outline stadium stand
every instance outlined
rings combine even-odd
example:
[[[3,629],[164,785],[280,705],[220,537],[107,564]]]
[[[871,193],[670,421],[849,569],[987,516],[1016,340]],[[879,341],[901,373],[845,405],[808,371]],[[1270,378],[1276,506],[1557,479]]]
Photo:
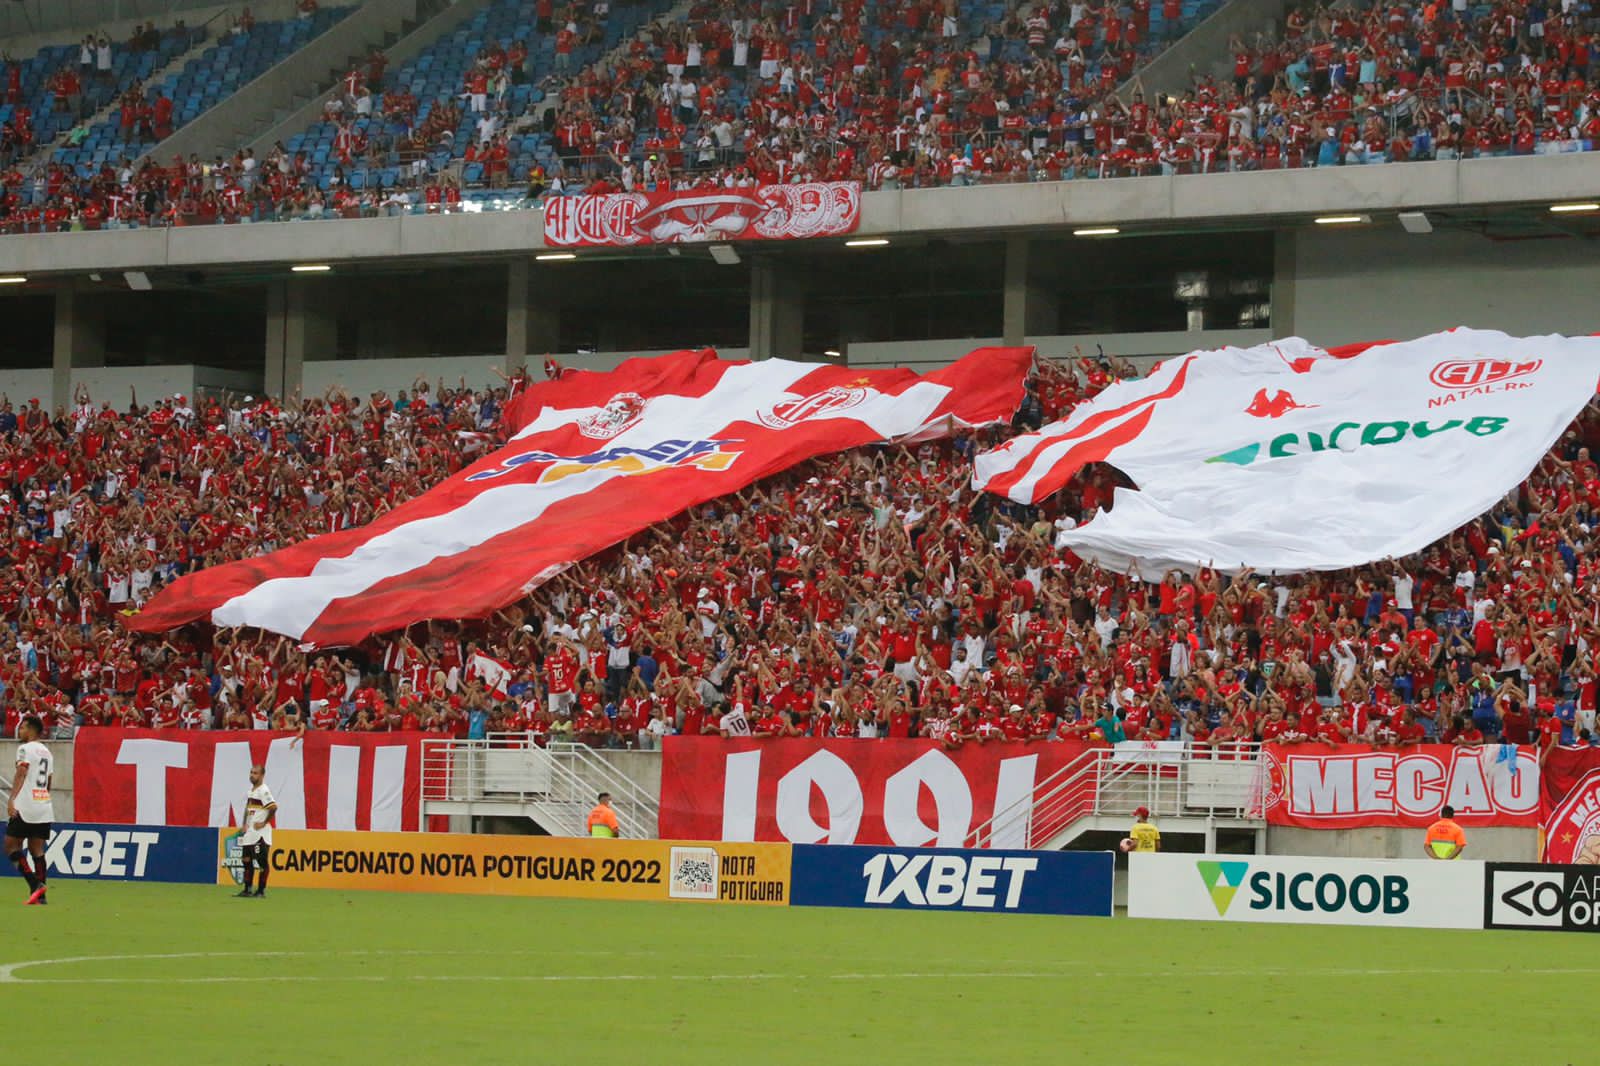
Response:
[[[690,5],[682,22],[639,30],[670,7],[665,0],[556,12],[551,3],[499,0],[399,70],[382,94],[370,91],[366,71],[353,70],[327,105],[324,121],[289,139],[266,160],[265,182],[247,174],[242,154],[226,165],[224,181],[206,189],[194,173],[163,172],[154,160],[109,176],[103,170],[120,144],[159,133],[144,108],[170,110],[179,126],[246,78],[215,79],[235,45],[225,43],[92,132],[87,143],[56,153],[88,186],[67,187],[61,175],[43,197],[6,180],[9,230],[371,215],[448,208],[464,198],[522,207],[544,194],[683,183],[782,181],[813,174],[864,180],[871,187],[1059,177],[1063,153],[1042,153],[1046,140],[1064,145],[1075,114],[1087,123],[1114,87],[1215,8],[1215,0],[1141,0],[1097,10],[1084,3],[1054,9],[967,1],[943,12],[904,2],[793,5],[757,15],[731,3]],[[304,39],[304,19],[281,28],[285,51]],[[246,62],[270,62],[270,55],[246,45]],[[527,197],[501,192],[515,183]]]
[[[496,440],[507,389],[475,391],[418,381],[409,389],[355,400],[336,389],[300,405],[247,396],[170,397],[117,409],[81,394],[71,410],[0,403],[1,614],[16,631],[0,666],[6,736],[27,711],[44,712],[58,738],[84,727],[414,729],[464,736],[511,731],[605,745],[652,746],[664,733],[716,733],[718,704],[742,697],[759,736],[931,736],[950,746],[1000,739],[1171,737],[1215,745],[1241,739],[1483,742],[1486,738],[1597,743],[1593,526],[1600,503],[1600,411],[1593,403],[1507,503],[1417,556],[1388,565],[1288,578],[1174,574],[1155,586],[1089,567],[1055,545],[1056,533],[1108,503],[1116,472],[1091,467],[1042,509],[1019,508],[970,491],[970,452],[1013,429],[918,446],[861,450],[814,462],[690,514],[585,563],[487,621],[424,623],[353,650],[302,651],[281,638],[194,625],[164,638],[133,635],[115,623],[179,574],[369,520],[460,468]],[[1039,361],[1017,428],[1054,418],[1132,369],[1113,360]],[[510,668],[505,699],[493,698],[473,664],[479,653]]]
[[[204,27],[188,28],[181,20],[165,31],[158,31],[151,22],[127,40],[112,41],[103,36],[90,35],[81,43],[46,46],[24,61],[0,55],[7,92],[0,107],[0,163],[8,167],[25,162],[33,152],[56,143],[57,138],[82,141],[71,135],[80,123],[204,40]]]
[[[1182,170],[1247,170],[1588,151],[1600,140],[1600,95],[1595,92],[1594,18],[1587,5],[1390,3],[1375,0],[1371,4],[1291,10],[1276,35],[1250,44],[1235,39],[1231,81],[1200,77],[1172,113],[1199,154],[1182,162]],[[1148,171],[1153,164],[1173,165],[1166,153],[1156,160],[1142,159],[1121,171]]]
[[[4,173],[7,230],[362,216],[454,209],[462,199],[496,207],[529,206],[544,194],[685,185],[747,185],[817,178],[854,179],[881,188],[1253,170],[1590,150],[1600,135],[1600,95],[1593,90],[1594,18],[1586,7],[1393,3],[1294,9],[1273,33],[1233,43],[1232,78],[1198,74],[1181,97],[1144,97],[1137,70],[1214,10],[1215,0],[1012,6],[968,0],[940,6],[901,0],[817,0],[754,12],[734,2],[690,4],[680,19],[639,30],[667,9],[667,0],[556,11],[549,1],[498,0],[401,69],[380,94],[357,68],[329,102],[324,120],[278,147],[258,181],[241,153],[214,183],[146,163],[112,175],[105,170],[124,143],[159,132],[143,109],[169,110],[178,126],[340,16],[336,8],[218,44],[150,94],[53,154],[76,178],[54,171],[42,189],[15,170]],[[13,103],[32,132],[11,121],[10,155],[57,133],[67,119],[46,114],[50,83],[71,50],[49,49],[17,68],[25,88]],[[127,89],[159,59],[118,56],[118,86]]]
[[[185,63],[183,69],[152,86],[135,83],[125,88],[120,106],[108,118],[94,126],[80,144],[55,151],[53,161],[73,168],[79,178],[92,178],[99,166],[137,157],[143,149],[162,140],[331,27],[355,9],[348,7],[319,8],[311,17],[259,22],[247,16],[235,24],[220,42]]]
[[[689,182],[744,184],[816,179],[859,179],[872,189],[1046,177],[1046,146],[1063,145],[1070,117],[1098,110],[1143,65],[1216,8],[1209,0],[1058,5],[954,2],[941,6],[891,0],[866,4],[852,1],[814,12],[797,5],[763,21],[748,20],[737,3],[698,6],[688,31],[658,36],[649,49],[638,48],[609,75],[588,73],[565,88],[556,130],[558,158],[575,163],[591,191]]]
[[[563,9],[558,16],[548,1],[499,0],[396,72],[391,89],[372,99],[358,71],[346,83],[341,97],[330,102],[327,119],[285,142],[286,173],[326,195],[374,190],[370,206],[382,206],[387,190],[423,184],[433,188],[507,184],[511,173],[525,178],[541,143],[539,114],[549,83],[590,66],[636,34],[645,23],[669,9],[667,0]]]

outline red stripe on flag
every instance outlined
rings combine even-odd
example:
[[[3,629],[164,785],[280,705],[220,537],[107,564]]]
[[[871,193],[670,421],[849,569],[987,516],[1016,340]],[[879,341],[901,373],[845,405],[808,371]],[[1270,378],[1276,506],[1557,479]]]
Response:
[[[1142,418],[1123,423],[1110,430],[1107,437],[1110,442],[1103,448],[1077,446],[1056,462],[1051,473],[1040,479],[1028,502],[1038,502],[1057,490],[1086,463],[1103,460],[1112,448],[1128,442],[1147,425],[1155,403],[1176,396],[1185,385],[1187,372],[1196,356],[1186,357],[1167,386],[1158,392],[1091,416],[1082,423],[1039,443],[1018,465],[984,486],[987,491],[1009,497],[1013,488],[1029,474],[1044,452],[1062,441],[1084,436],[1115,420],[1144,407]],[[1074,461],[1073,456],[1095,456],[1077,459],[1076,464],[1060,474],[1062,466]],[[1128,426],[1136,421],[1138,425],[1129,433]]]

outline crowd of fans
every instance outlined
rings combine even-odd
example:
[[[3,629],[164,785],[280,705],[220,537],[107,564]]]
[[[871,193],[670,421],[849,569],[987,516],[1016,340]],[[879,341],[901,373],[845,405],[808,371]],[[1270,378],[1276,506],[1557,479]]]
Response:
[[[1279,39],[1258,39],[1252,46],[1235,39],[1232,85],[1201,81],[1179,105],[1195,143],[1209,150],[1208,168],[1233,170],[1532,154],[1538,151],[1590,151],[1600,139],[1600,92],[1596,92],[1595,20],[1590,5],[1507,2],[1469,7],[1464,0],[1410,4],[1374,2],[1367,6],[1331,5],[1289,13]]]
[[[1268,169],[1588,150],[1600,137],[1593,12],[1587,3],[1507,2],[1469,7],[1465,0],[1306,6],[1290,12],[1276,35],[1233,41],[1232,80],[1199,75],[1182,97],[1147,96],[1135,73],[1152,48],[1147,1],[1095,7],[1087,3],[1023,6],[971,40],[946,16],[912,2],[884,11],[896,38],[873,50],[861,42],[847,4],[834,33],[817,33],[816,56],[795,53],[770,21],[756,27],[710,5],[702,29],[671,34],[611,72],[589,72],[565,88],[559,138],[563,154],[588,162],[602,188],[851,177],[873,188]],[[750,102],[742,111],[726,106],[728,54],[743,60],[741,32],[758,35],[749,42]],[[1179,24],[1179,6],[1168,2],[1164,22],[1170,34]],[[1124,98],[1113,91],[1132,76],[1133,90]],[[779,47],[767,53],[762,38],[776,34]]]
[[[1163,34],[1152,35],[1152,1],[1013,5],[995,22],[970,25],[957,1],[896,0],[867,9],[858,0],[772,9],[757,17],[738,0],[704,0],[686,25],[662,28],[650,42],[641,41],[611,70],[588,70],[564,87],[554,133],[562,160],[605,188],[670,187],[683,183],[768,184],[796,180],[860,180],[872,187],[941,184],[1014,173],[1029,162],[1024,153],[1061,100],[1101,100],[1179,31],[1185,10],[1179,0],[1158,4]]]
[[[0,51],[0,74],[5,84],[0,124],[0,168],[8,169],[27,164],[35,150],[50,146],[75,147],[90,132],[86,121],[105,104],[122,102],[130,119],[124,125],[123,140],[132,140],[142,132],[148,140],[159,127],[156,113],[162,106],[157,98],[146,101],[144,85],[132,63],[118,63],[145,55],[154,57],[149,66],[163,63],[204,39],[205,31],[192,29],[180,18],[166,31],[158,30],[153,22],[138,24],[123,41],[114,42],[104,34],[90,34],[67,52],[76,57],[42,69]],[[12,205],[6,201],[32,198],[17,194],[33,192],[18,172],[0,180],[6,195],[0,197],[0,210]],[[44,110],[65,120],[44,126],[30,102],[39,102]],[[169,126],[171,101],[164,103]],[[40,82],[32,85],[25,72]]]
[[[1290,742],[1593,742],[1600,627],[1593,526],[1600,511],[1600,410],[1592,404],[1521,487],[1493,512],[1415,557],[1345,572],[1297,576],[1174,574],[1154,585],[1083,564],[1056,537],[1109,502],[1118,474],[1090,467],[1040,510],[972,493],[969,456],[1012,427],[909,447],[866,448],[815,461],[674,520],[582,564],[487,620],[423,622],[352,649],[302,649],[272,634],[197,625],[163,636],[134,635],[119,622],[179,574],[370,520],[461,468],[498,442],[501,406],[527,380],[519,373],[493,391],[418,381],[409,389],[359,400],[335,389],[316,399],[172,396],[114,407],[82,395],[70,410],[0,399],[1,614],[10,628],[0,673],[6,735],[25,713],[41,713],[59,738],[89,726],[413,730],[472,737],[512,732],[605,745],[652,746],[667,734],[838,737],[927,736],[948,747],[993,741],[1176,739],[1215,746],[1261,738]],[[1052,419],[1132,370],[1112,360],[1039,361],[1017,427]]]

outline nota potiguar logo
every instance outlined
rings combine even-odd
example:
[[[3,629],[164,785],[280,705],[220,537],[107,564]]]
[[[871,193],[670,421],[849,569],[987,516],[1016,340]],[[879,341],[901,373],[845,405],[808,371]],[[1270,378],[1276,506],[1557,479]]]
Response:
[[[1250,443],[1207,459],[1206,463],[1229,463],[1245,467],[1255,462],[1265,449],[1267,459],[1275,459],[1335,450],[1348,452],[1360,447],[1379,447],[1398,444],[1409,439],[1421,440],[1439,434],[1460,430],[1479,437],[1497,434],[1509,424],[1509,418],[1493,416],[1478,416],[1467,420],[1451,419],[1435,424],[1422,420],[1415,421],[1399,420],[1363,423],[1341,422],[1326,430],[1311,430],[1281,433],[1268,440]]]
[[[226,871],[235,884],[243,885],[242,838],[242,829],[235,828],[222,833],[219,844],[219,868]]]
[[[1216,910],[1219,916],[1225,916],[1236,894],[1243,885],[1249,866],[1248,862],[1200,860],[1195,865]]]

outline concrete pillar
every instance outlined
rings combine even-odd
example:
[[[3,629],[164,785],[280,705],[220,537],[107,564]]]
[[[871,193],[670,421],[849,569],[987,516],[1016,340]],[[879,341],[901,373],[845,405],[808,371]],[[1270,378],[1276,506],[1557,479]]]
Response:
[[[1280,229],[1275,233],[1274,249],[1273,278],[1270,292],[1270,327],[1274,338],[1282,338],[1295,335],[1295,302],[1297,235],[1293,230]]]
[[[540,272],[528,259],[515,259],[508,264],[507,285],[506,349],[508,375],[525,366],[530,358],[540,359],[544,355],[558,350],[561,318],[559,290],[549,275],[561,269],[560,265]]]
[[[1030,242],[1026,236],[1014,235],[1006,238],[1004,276],[1002,332],[1004,344],[1012,346],[1021,345],[1028,336],[1054,335],[1058,331],[1059,301],[1054,289],[1038,282],[1030,263]]]
[[[313,276],[309,278],[291,278],[268,287],[265,355],[263,380],[266,393],[282,398],[293,395],[302,387],[304,361],[330,358],[335,354],[338,324],[330,279]]]
[[[265,344],[263,368],[263,391],[270,396],[284,396],[285,369],[283,363],[286,347],[286,322],[287,282],[269,282],[267,286],[265,320]],[[295,383],[299,383],[298,370]]]
[[[52,382],[50,401],[51,407],[70,405],[72,398],[72,370],[81,367],[101,367],[105,365],[105,327],[102,314],[86,295],[65,287],[56,292],[53,345]]]
[[[803,341],[805,294],[802,276],[793,271],[782,268],[773,260],[762,257],[752,259],[750,295],[750,358],[755,359],[778,358],[800,358],[803,354]]]

